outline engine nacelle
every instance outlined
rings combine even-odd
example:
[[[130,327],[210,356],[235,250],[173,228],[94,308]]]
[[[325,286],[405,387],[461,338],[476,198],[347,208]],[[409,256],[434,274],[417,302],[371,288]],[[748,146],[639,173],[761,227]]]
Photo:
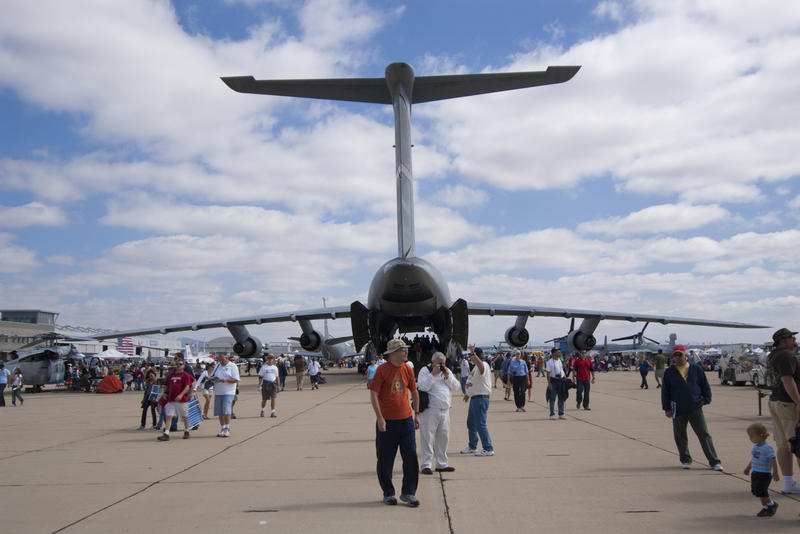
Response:
[[[314,352],[318,351],[322,344],[322,337],[319,332],[313,330],[310,332],[305,332],[300,336],[299,341],[302,348],[307,351]]]
[[[239,358],[258,358],[262,356],[263,346],[259,339],[253,336],[248,336],[244,342],[235,342],[233,346],[233,351]]]
[[[568,346],[571,351],[587,351],[592,349],[596,344],[596,339],[592,334],[588,334],[580,330],[573,330],[568,335],[567,340]]]
[[[506,330],[505,339],[509,345],[517,348],[522,347],[527,344],[530,338],[529,331],[525,328],[520,328],[513,326]]]

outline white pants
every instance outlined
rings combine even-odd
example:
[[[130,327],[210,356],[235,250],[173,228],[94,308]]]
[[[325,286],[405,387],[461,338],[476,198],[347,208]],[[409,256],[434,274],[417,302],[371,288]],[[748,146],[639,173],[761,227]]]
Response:
[[[431,460],[435,457],[437,468],[448,467],[448,459],[446,453],[449,441],[449,431],[450,421],[448,409],[440,409],[429,407],[420,414],[420,431],[421,453],[422,457],[421,468],[432,468]]]

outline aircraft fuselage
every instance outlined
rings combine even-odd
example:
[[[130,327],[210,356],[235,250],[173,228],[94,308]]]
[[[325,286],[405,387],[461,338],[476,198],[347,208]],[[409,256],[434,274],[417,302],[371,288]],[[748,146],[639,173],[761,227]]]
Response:
[[[374,276],[370,286],[367,304],[369,311],[369,327],[371,339],[379,348],[397,332],[421,331],[430,326],[444,344],[449,341],[452,321],[449,309],[452,304],[449,288],[442,274],[430,263],[419,257],[412,256],[404,258],[397,257],[384,263]]]

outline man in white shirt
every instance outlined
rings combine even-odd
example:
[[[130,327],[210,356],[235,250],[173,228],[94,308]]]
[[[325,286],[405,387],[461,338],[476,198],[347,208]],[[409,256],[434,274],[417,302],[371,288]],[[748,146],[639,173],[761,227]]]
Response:
[[[318,361],[314,359],[311,359],[308,365],[308,371],[310,378],[312,389],[319,389],[319,379],[320,365]]]
[[[552,420],[556,419],[555,415],[554,406],[557,397],[558,403],[558,419],[565,419],[564,410],[567,390],[564,383],[566,378],[563,363],[561,360],[561,351],[554,348],[551,352],[551,358],[547,361],[545,369],[548,383],[550,418]]]
[[[469,402],[467,421],[468,435],[468,446],[459,453],[464,454],[473,454],[477,456],[494,456],[494,451],[486,422],[492,385],[492,372],[488,363],[483,360],[483,353],[481,349],[473,346],[469,347],[473,367],[469,374],[469,378],[466,387],[466,393],[463,398],[464,402]],[[477,451],[477,445],[479,437],[483,447],[482,451]]]
[[[459,387],[459,382],[445,365],[445,356],[440,352],[435,352],[432,356],[431,365],[423,367],[419,374],[417,381],[418,390],[428,393],[429,402],[428,407],[420,415],[420,435],[422,458],[421,474],[433,474],[431,468],[432,460],[435,456],[437,472],[450,472],[456,469],[449,466],[446,452],[449,441],[449,428],[450,424],[449,411],[451,404],[452,392],[457,391]]]
[[[269,354],[265,356],[265,363],[259,368],[258,375],[258,382],[262,397],[260,417],[265,417],[265,408],[267,399],[270,399],[271,411],[270,417],[276,418],[276,399],[278,391],[278,384],[277,382],[279,374],[277,366],[275,364],[275,355]]]
[[[229,437],[230,433],[230,423],[232,411],[232,406],[238,384],[240,380],[238,367],[229,359],[227,354],[221,354],[217,356],[218,362],[210,375],[214,383],[214,415],[219,417],[221,429],[216,437]]]

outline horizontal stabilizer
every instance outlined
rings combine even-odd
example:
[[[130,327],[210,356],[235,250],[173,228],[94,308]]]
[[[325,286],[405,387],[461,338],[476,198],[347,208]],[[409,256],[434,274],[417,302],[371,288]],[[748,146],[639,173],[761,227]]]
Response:
[[[238,76],[236,77],[223,77],[222,80],[233,90],[242,93],[246,93],[349,101],[390,104],[391,99],[385,78],[320,79],[280,80],[255,80],[253,76]]]
[[[553,84],[563,83],[571,79],[581,67],[577,66],[551,66],[545,71],[502,73],[432,76],[417,77],[413,88],[412,103],[419,103],[511,90]]]
[[[431,76],[414,77],[411,97],[412,103],[419,103],[560,83],[570,80],[580,68],[579,66],[550,66],[544,71]],[[275,80],[257,80],[252,76],[222,77],[222,80],[236,92],[259,94],[387,104],[392,104],[392,98],[385,78],[358,78]]]

